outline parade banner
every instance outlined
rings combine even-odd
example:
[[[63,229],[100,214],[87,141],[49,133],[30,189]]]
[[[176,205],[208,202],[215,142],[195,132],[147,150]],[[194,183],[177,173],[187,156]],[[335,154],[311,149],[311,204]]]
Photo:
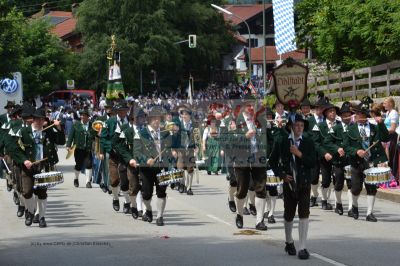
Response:
[[[107,91],[106,96],[107,100],[111,100],[123,98],[125,97],[124,87],[123,86],[121,73],[120,69],[121,55],[116,49],[115,35],[112,35],[111,37],[112,43],[111,41],[111,46],[107,51],[107,58],[109,62],[109,73],[108,78]]]

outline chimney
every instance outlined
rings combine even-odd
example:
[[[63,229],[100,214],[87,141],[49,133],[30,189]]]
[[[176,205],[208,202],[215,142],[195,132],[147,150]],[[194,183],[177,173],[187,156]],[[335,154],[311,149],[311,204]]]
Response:
[[[74,18],[76,15],[76,13],[78,9],[79,5],[79,3],[73,3],[71,6],[71,10]]]
[[[41,10],[42,16],[43,16],[49,13],[50,10],[48,5],[47,3],[43,3],[42,5],[42,9]]]

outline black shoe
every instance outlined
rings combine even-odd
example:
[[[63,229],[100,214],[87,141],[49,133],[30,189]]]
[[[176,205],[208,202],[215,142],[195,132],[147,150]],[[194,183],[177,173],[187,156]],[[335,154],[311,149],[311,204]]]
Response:
[[[298,253],[298,258],[302,260],[310,259],[309,258],[310,254],[309,253],[307,250],[308,249],[302,249],[304,250],[300,250]]]
[[[22,217],[23,216],[25,211],[25,207],[23,206],[18,206],[17,215],[17,217]]]
[[[237,228],[241,229],[242,227],[243,229],[243,217],[241,215],[237,214],[236,218],[236,222],[235,220]]]
[[[269,211],[268,211],[266,212],[265,212],[263,217],[264,219],[268,219],[269,213]]]
[[[147,211],[143,214],[143,218],[142,216],[143,221],[147,221],[147,222],[151,223],[153,219],[152,211]]]
[[[359,217],[358,207],[356,207],[352,206],[352,208],[353,218],[357,220]]]
[[[276,223],[276,222],[273,215],[272,214],[269,218],[268,216],[268,222],[269,224],[273,224]]]
[[[228,203],[230,211],[234,213],[237,211],[235,201],[229,201],[228,199]]]
[[[353,215],[354,217],[353,212],[351,208],[348,212],[348,217],[353,217]]]
[[[368,215],[367,214],[366,221],[373,222],[377,222],[378,221],[377,218],[372,214],[374,213],[372,213]]]
[[[256,229],[262,231],[266,231],[268,229],[264,222],[265,221],[262,221],[256,225]]]
[[[91,182],[87,182],[86,184],[86,188],[92,188]]]
[[[40,218],[39,225],[40,228],[44,228],[47,227],[46,220],[45,222],[45,217],[41,217],[43,218]]]
[[[120,209],[120,204],[118,198],[117,200],[113,200],[112,206],[113,204],[113,208],[115,211],[119,211]]]
[[[156,221],[157,226],[164,226],[163,217],[159,217],[161,218],[157,218]]]
[[[296,254],[296,249],[294,245],[294,243],[289,243],[285,242],[286,246],[285,247],[285,252],[289,253],[288,254],[288,255],[295,256]]]
[[[335,212],[336,213],[340,214],[338,215],[343,215],[343,207],[341,203],[336,203]]]
[[[25,225],[27,226],[31,226],[33,221],[34,215],[35,214],[33,214],[29,212],[28,212],[27,216],[25,220]]]
[[[143,211],[141,209],[139,212],[138,210],[138,215],[139,217],[143,217]]]
[[[13,196],[13,200],[15,204],[15,205],[19,205],[20,203],[20,201],[17,193],[14,191]]]
[[[25,219],[27,218],[29,213],[27,208],[26,207],[24,215]]]
[[[311,197],[310,200],[310,207],[313,207],[318,206],[317,199],[317,197]]]
[[[170,186],[172,190],[175,189],[175,184],[174,183],[170,185]]]
[[[107,189],[104,183],[100,183],[99,187],[100,187],[101,190],[105,193],[107,193]]]
[[[207,174],[210,175],[211,175],[211,171],[207,171]]]
[[[74,179],[74,185],[75,187],[79,187],[79,180],[78,179]]]
[[[140,216],[139,215],[137,208],[133,207],[131,209],[131,213],[133,218],[136,219]]]
[[[244,207],[243,210],[243,215],[250,215],[250,213],[247,207]]]
[[[130,212],[131,206],[130,208],[130,203],[124,203],[123,206],[123,213],[125,214],[129,214]]]
[[[187,195],[193,195],[193,193],[191,189],[187,190]]]
[[[250,212],[254,217],[255,215],[256,217],[257,213],[255,205],[249,204],[249,208]]]
[[[183,186],[184,190],[183,188],[183,193],[187,193],[187,187],[185,186]]]
[[[182,184],[179,184],[178,191],[179,193],[183,193],[185,188],[186,187]]]
[[[323,200],[321,201],[322,209],[325,210],[332,210],[332,206],[331,204],[326,201],[328,200]]]
[[[110,196],[112,193],[112,191],[108,188],[107,187],[107,191]]]
[[[9,193],[11,191],[13,187],[12,184],[9,183],[8,178],[6,182],[7,190]]]
[[[39,223],[39,214],[36,214],[35,216],[34,214],[33,223]]]

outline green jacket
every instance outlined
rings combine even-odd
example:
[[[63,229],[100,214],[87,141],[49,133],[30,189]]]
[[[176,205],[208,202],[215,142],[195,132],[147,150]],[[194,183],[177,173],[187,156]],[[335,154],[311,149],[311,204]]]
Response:
[[[302,158],[295,156],[296,168],[296,184],[311,184],[311,169],[316,163],[315,146],[313,141],[311,137],[307,134],[303,134],[302,139],[300,143],[299,148],[302,154]],[[291,142],[288,136],[280,135],[276,140],[269,160],[269,164],[273,170],[274,174],[282,179],[287,175],[293,176],[290,166],[291,161],[293,156],[290,152],[290,148]]]
[[[121,122],[118,122],[118,118],[117,116],[113,116],[105,122],[105,127],[101,130],[100,143],[100,152],[104,154],[105,153],[109,153],[112,151],[113,147],[113,140],[117,142],[119,137],[118,135],[129,126],[129,123],[122,124]],[[113,136],[116,134],[117,132],[117,136]]]
[[[88,125],[88,129],[87,131],[85,130],[82,122],[80,121],[76,121],[72,127],[69,136],[68,135],[67,147],[71,147],[74,143],[75,144],[77,149],[79,149],[89,151],[92,149],[92,144],[94,140],[95,136],[97,132],[92,129],[92,124],[89,120]]]
[[[132,127],[129,127],[124,130],[119,136],[119,140],[115,140],[115,149],[118,154],[122,160],[127,166],[128,164],[131,159],[135,159],[134,156],[134,139],[140,139],[139,133],[136,128],[136,126]]]
[[[36,147],[31,125],[27,127],[23,127],[15,134],[18,139],[17,145],[13,145],[12,149],[10,151],[10,155],[14,161],[18,164],[23,164],[25,160],[35,161]],[[51,165],[55,165],[59,161],[57,153],[57,145],[65,145],[65,136],[63,131],[60,131],[54,127],[52,127],[42,132],[41,144],[43,142],[43,158],[48,158],[47,162]]]
[[[345,166],[349,164],[349,157],[347,153],[345,151],[345,156],[341,157],[340,156],[338,152],[339,147],[340,148],[345,148],[344,143],[346,135],[347,137],[348,127],[351,125],[344,125],[344,123],[340,122],[339,122],[332,128],[332,132],[328,134],[326,138],[323,140],[323,144],[326,149],[333,157],[332,161],[333,165],[341,166]]]
[[[370,124],[370,134],[369,141],[370,145],[377,141],[379,142],[372,148],[370,150],[371,155],[370,160],[374,165],[388,161],[388,159],[382,146],[380,142],[386,142],[390,140],[389,132],[384,124],[385,123],[381,123],[377,125]],[[362,141],[359,131],[357,122],[348,127],[347,135],[344,139],[344,143],[345,151],[350,157],[350,165],[356,166],[362,164],[366,164],[365,160],[357,155],[357,150],[363,150]]]
[[[315,140],[317,154],[319,159],[324,159],[325,154],[329,152],[328,148],[326,144],[326,138],[330,137],[328,136],[335,133],[333,132],[335,131],[329,129],[327,120],[324,121],[318,124],[318,130],[314,130],[314,142]],[[341,123],[340,121],[336,121],[335,120],[336,124]]]

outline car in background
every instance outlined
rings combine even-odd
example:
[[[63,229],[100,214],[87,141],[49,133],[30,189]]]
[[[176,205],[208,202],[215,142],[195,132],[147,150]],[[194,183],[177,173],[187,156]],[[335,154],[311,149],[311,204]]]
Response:
[[[95,107],[97,104],[97,99],[96,94],[94,90],[83,90],[75,89],[73,90],[57,90],[50,93],[45,97],[45,101],[47,102],[51,102],[53,106],[57,107],[62,106],[66,107],[68,101],[74,96],[76,96],[83,100],[85,100],[89,98],[93,99],[93,103]]]

